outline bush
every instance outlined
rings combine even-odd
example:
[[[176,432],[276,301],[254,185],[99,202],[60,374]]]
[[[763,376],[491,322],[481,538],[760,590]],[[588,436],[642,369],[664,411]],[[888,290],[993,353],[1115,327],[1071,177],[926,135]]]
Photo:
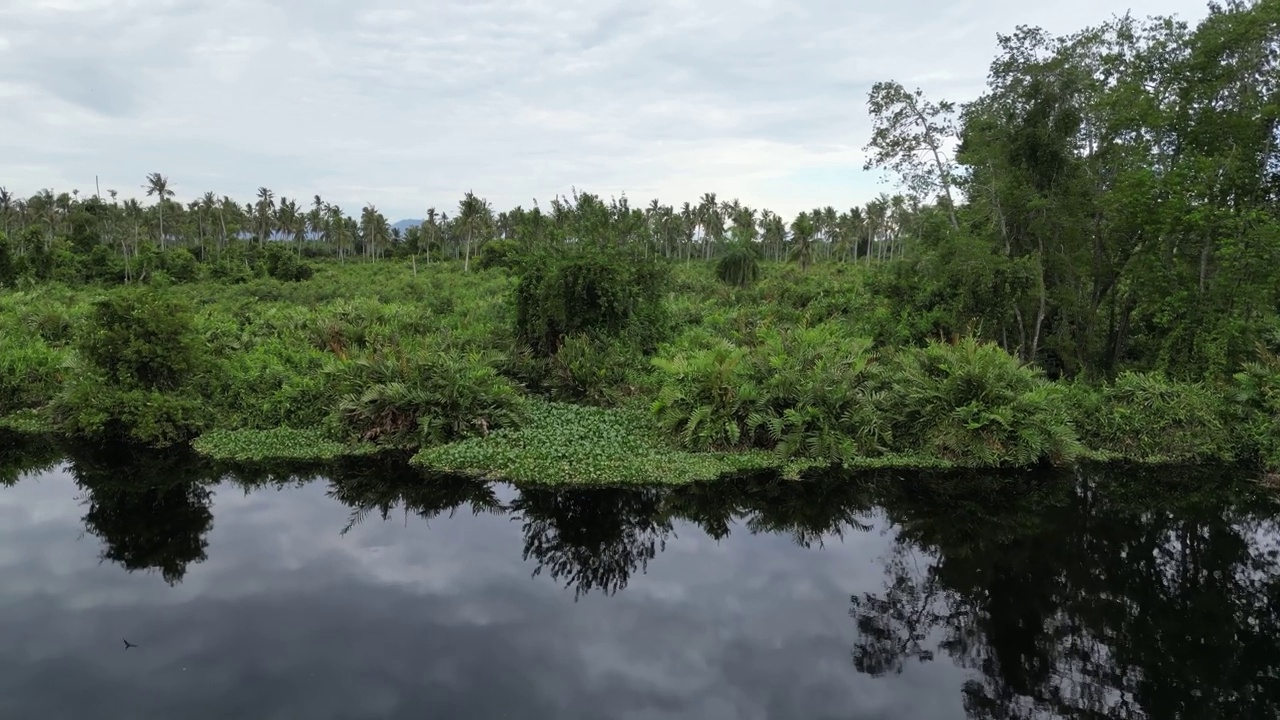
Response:
[[[994,466],[1000,465],[1023,466],[1045,460],[1064,461],[1077,455],[1081,448],[1063,403],[1063,393],[1039,372],[1019,364],[1017,360],[998,347],[967,338],[955,345],[933,342],[924,348],[900,351],[885,378],[884,408],[892,413],[893,449],[901,453],[920,453],[963,465]]]
[[[716,273],[721,282],[738,287],[744,287],[753,283],[758,277],[760,273],[760,268],[757,250],[751,244],[735,243],[726,250],[719,258],[716,265]]]
[[[633,250],[587,245],[544,252],[529,260],[516,291],[516,334],[540,354],[551,356],[557,351],[566,336],[582,333],[593,338],[621,337],[645,350],[655,344],[664,323],[662,300],[668,280],[667,268],[659,261],[641,256]]]
[[[163,255],[162,266],[166,274],[175,282],[191,282],[199,278],[200,268],[194,255],[185,248],[180,247],[165,251]]]
[[[334,394],[323,372],[325,354],[311,348],[294,346],[281,339],[274,338],[249,349],[236,352],[221,363],[207,394],[213,398],[225,427],[267,430],[278,428],[305,428],[322,426],[332,407]]]
[[[1195,462],[1213,459],[1229,460],[1234,458],[1237,444],[1226,426],[1227,407],[1220,396],[1202,383],[1174,382],[1157,373],[1140,373],[1126,372],[1117,377],[1114,382],[1095,391],[1075,388],[1071,395],[1071,409],[1086,446],[1107,456],[1139,462]]]
[[[165,447],[191,440],[211,425],[212,419],[198,397],[138,388],[124,389],[104,383],[101,378],[89,376],[73,383],[51,403],[53,422],[59,430],[69,435],[138,443],[158,447]]]
[[[1280,357],[1262,348],[1255,362],[1248,363],[1233,378],[1233,397],[1243,438],[1249,449],[1267,470],[1280,470]]]
[[[891,435],[889,424],[881,408],[883,394],[876,390],[876,358],[870,340],[847,336],[836,323],[828,323],[811,328],[798,328],[787,331],[769,329],[761,333],[761,343],[755,352],[756,372],[761,389],[760,409],[752,415],[750,425],[763,436],[757,441],[787,458],[806,458],[845,463],[856,457],[876,456],[885,450]]]
[[[69,367],[65,356],[45,344],[42,340],[18,337],[11,337],[0,341],[0,416],[24,409],[43,407],[53,398]]]
[[[437,444],[517,425],[525,418],[524,399],[517,389],[481,357],[433,351],[396,360],[382,359],[361,360],[342,363],[334,370],[341,385],[357,386],[338,403],[337,420],[344,434],[351,439],[393,446],[412,446]]]
[[[707,349],[678,354],[671,358],[657,357],[651,361],[660,372],[662,387],[651,408],[660,427],[678,440],[683,447],[699,451],[740,448],[750,444],[749,422],[759,398],[759,390],[754,381],[746,351],[730,343],[722,341]]]
[[[153,291],[120,291],[95,303],[88,319],[87,326],[77,341],[77,350],[89,366],[105,375],[109,382],[124,387],[164,391],[177,389],[199,369],[200,357],[191,314],[185,305]]]
[[[294,252],[276,243],[267,246],[259,260],[260,266],[264,268],[267,275],[271,278],[285,282],[297,282],[310,279],[314,273],[313,269],[307,264],[299,259]]]
[[[477,261],[479,269],[493,269],[497,268],[512,272],[518,272],[523,262],[523,253],[519,244],[515,240],[503,239],[488,242],[480,250],[477,257]]]
[[[193,328],[191,315],[184,305],[151,290],[131,290],[116,293],[95,303],[76,345],[85,366],[51,404],[53,423],[64,433],[164,446],[187,441],[212,424],[212,417],[193,387],[206,368]]]
[[[637,352],[621,343],[608,340],[596,340],[578,333],[567,337],[551,359],[545,382],[552,395],[557,399],[583,401],[598,404],[612,404],[630,392],[631,373],[638,372],[644,362]]]

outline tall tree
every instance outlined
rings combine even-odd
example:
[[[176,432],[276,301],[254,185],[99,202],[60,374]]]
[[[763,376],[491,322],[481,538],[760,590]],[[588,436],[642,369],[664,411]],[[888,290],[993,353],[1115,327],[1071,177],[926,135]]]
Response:
[[[873,130],[872,137],[865,149],[872,151],[863,169],[886,168],[896,173],[913,193],[922,196],[941,194],[945,199],[949,219],[953,228],[959,228],[952,195],[953,175],[952,161],[948,155],[946,145],[957,136],[954,121],[955,105],[948,101],[932,102],[925,98],[922,89],[910,93],[897,81],[876,82],[868,96],[868,107],[872,117]]]
[[[158,227],[159,243],[162,250],[166,248],[166,243],[164,227],[164,207],[167,199],[174,196],[174,192],[169,186],[169,181],[167,177],[158,172],[154,172],[147,175],[145,188],[147,197],[156,196],[157,200]]]
[[[472,192],[468,191],[459,206],[457,219],[465,240],[464,272],[469,272],[469,261],[476,238],[482,237],[491,225],[492,219],[492,211],[488,202],[478,197]]]

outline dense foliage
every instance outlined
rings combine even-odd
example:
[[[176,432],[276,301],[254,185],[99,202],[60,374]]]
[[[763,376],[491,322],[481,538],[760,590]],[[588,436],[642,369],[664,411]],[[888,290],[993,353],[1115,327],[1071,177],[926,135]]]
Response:
[[[355,219],[317,197],[310,210],[263,187],[247,205],[208,194],[183,206],[159,172],[146,178],[152,205],[46,190],[24,200],[0,188],[0,426],[171,445],[214,430],[199,446],[210,452],[305,455],[280,448],[314,441],[320,456],[377,447],[422,448],[420,463],[547,477],[576,457],[591,480],[613,467],[630,478],[666,471],[683,478],[724,465],[707,457],[768,458],[769,463],[1024,465],[1089,456],[1151,461],[1238,459],[1280,467],[1280,134],[1280,8],[1273,1],[1215,5],[1200,25],[1125,17],[1062,39],[1025,27],[1001,39],[985,94],[962,107],[883,81],[871,90],[870,164],[898,175],[904,191],[843,212],[821,207],[787,220],[710,194],[678,210],[656,201],[644,209],[578,192],[540,208],[494,212],[488,202],[468,192],[452,218],[436,211],[401,233],[370,205]]]

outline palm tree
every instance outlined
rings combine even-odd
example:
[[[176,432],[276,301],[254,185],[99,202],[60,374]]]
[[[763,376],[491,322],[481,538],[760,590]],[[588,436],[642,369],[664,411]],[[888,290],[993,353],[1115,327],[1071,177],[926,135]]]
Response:
[[[768,210],[763,210],[759,222],[759,228],[762,243],[766,250],[772,252],[775,260],[780,260],[785,246],[787,230],[784,220],[778,215]]]
[[[492,211],[488,202],[476,196],[469,190],[459,205],[457,221],[460,225],[460,229],[465,238],[465,249],[464,272],[469,272],[469,260],[474,240],[486,231],[491,223]]]
[[[290,199],[282,197],[275,214],[276,227],[287,236],[293,239],[298,249],[298,255],[301,255],[301,239],[305,231],[304,217],[300,214],[297,203]]]
[[[816,232],[816,225],[813,218],[809,213],[801,212],[793,222],[791,226],[792,237],[794,244],[792,252],[793,256],[800,264],[802,270],[807,270],[812,258],[812,240]]]
[[[164,205],[167,198],[174,196],[174,192],[169,187],[169,179],[157,171],[147,175],[147,184],[143,186],[146,191],[146,196],[157,196],[157,208],[159,223],[159,237],[161,249],[165,249],[165,240],[163,218]]]
[[[724,232],[723,216],[717,202],[715,193],[704,193],[697,211],[697,217],[702,229],[706,260],[711,258],[713,243],[720,240]]]
[[[257,192],[258,201],[251,211],[256,219],[256,229],[260,247],[270,237],[274,228],[273,223],[275,210],[274,193],[266,187],[260,187]]]
[[[346,241],[349,236],[346,219],[340,207],[336,205],[327,205],[326,210],[326,228],[327,240],[332,244],[341,264],[345,262]]]
[[[427,211],[426,216],[421,225],[420,245],[426,250],[427,263],[431,263],[431,247],[440,233],[438,212],[434,207],[430,207]]]
[[[319,195],[314,195],[312,209],[306,214],[306,223],[310,237],[313,241],[320,239],[324,234],[326,229],[327,221],[325,209],[325,204]]]
[[[217,201],[216,197],[212,191],[206,191],[199,200],[199,211],[204,220],[211,223],[213,214],[217,205]],[[222,241],[221,237],[215,247],[220,253]],[[222,227],[222,237],[225,238],[225,226]],[[202,260],[203,258],[203,241],[202,243]]]
[[[3,232],[7,237],[9,230],[9,216],[13,209],[13,195],[5,188],[0,186],[0,218],[3,222]]]
[[[360,236],[363,242],[365,254],[376,260],[380,251],[390,240],[391,233],[389,224],[385,217],[371,204],[363,208],[360,224]]]
[[[865,212],[869,243],[866,257],[869,265],[874,250],[879,257],[888,220],[888,203],[884,195],[867,203]]]

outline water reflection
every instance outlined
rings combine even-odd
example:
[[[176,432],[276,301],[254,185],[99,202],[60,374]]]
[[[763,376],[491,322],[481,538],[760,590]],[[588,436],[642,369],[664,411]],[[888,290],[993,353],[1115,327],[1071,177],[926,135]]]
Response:
[[[1228,480],[1229,473],[1202,471],[1121,471],[1093,468],[1076,482],[992,487],[981,503],[963,502],[936,487],[893,486],[881,499],[897,531],[883,589],[854,596],[851,611],[861,634],[854,651],[854,667],[872,676],[901,671],[908,660],[928,661],[941,652],[976,674],[963,688],[965,713],[972,718],[1095,717],[1280,717],[1280,569],[1277,565],[1278,528],[1274,500]]]
[[[211,493],[207,483],[210,477],[210,467],[192,454],[176,452],[163,454],[115,448],[82,447],[71,450],[70,468],[77,484],[84,492],[84,504],[88,507],[83,519],[87,531],[103,541],[102,558],[117,563],[129,571],[159,571],[166,582],[173,585],[181,581],[189,565],[206,560],[206,535],[212,527]]]
[[[172,587],[223,546],[208,544],[222,488],[240,492],[248,501],[277,490],[271,505],[284,514],[298,493],[314,487],[343,509],[300,539],[328,542],[388,521],[430,520],[436,541],[451,540],[450,594],[431,596],[431,637],[463,637],[475,668],[499,661],[506,649],[535,657],[542,642],[565,657],[603,652],[594,636],[575,634],[569,612],[594,613],[612,623],[641,622],[635,632],[663,638],[662,663],[674,652],[697,655],[681,672],[718,662],[721,682],[766,694],[764,717],[912,713],[925,718],[1280,717],[1280,532],[1275,501],[1225,470],[1159,472],[1090,468],[1074,473],[967,476],[883,473],[795,482],[764,475],[693,486],[576,490],[498,485],[455,477],[422,477],[395,459],[308,469],[221,467],[192,457],[78,448],[66,454],[67,468],[79,491],[83,528],[101,541],[101,557],[127,570],[157,571]],[[493,584],[512,567],[565,588],[579,610],[557,610],[545,596]],[[47,468],[67,449],[0,447],[0,479],[16,482],[22,467]],[[646,706],[657,716],[689,714],[692,706],[636,681],[606,695]],[[496,625],[495,634],[472,637],[446,619],[475,615],[530,618]],[[801,689],[835,644],[844,679],[811,691]],[[360,586],[359,606],[379,607],[391,586]],[[842,637],[821,619],[834,595],[845,631]],[[748,642],[731,633],[744,627],[787,634]],[[459,672],[445,654],[431,660],[443,678]],[[640,611],[644,598],[665,597],[660,611]],[[894,700],[870,705],[875,687],[887,688]],[[529,634],[538,623],[560,623],[534,641]],[[362,662],[372,666],[403,661],[370,654]],[[634,638],[605,653],[637,653]],[[564,665],[538,672],[583,672]],[[715,696],[718,686],[688,691]]]

